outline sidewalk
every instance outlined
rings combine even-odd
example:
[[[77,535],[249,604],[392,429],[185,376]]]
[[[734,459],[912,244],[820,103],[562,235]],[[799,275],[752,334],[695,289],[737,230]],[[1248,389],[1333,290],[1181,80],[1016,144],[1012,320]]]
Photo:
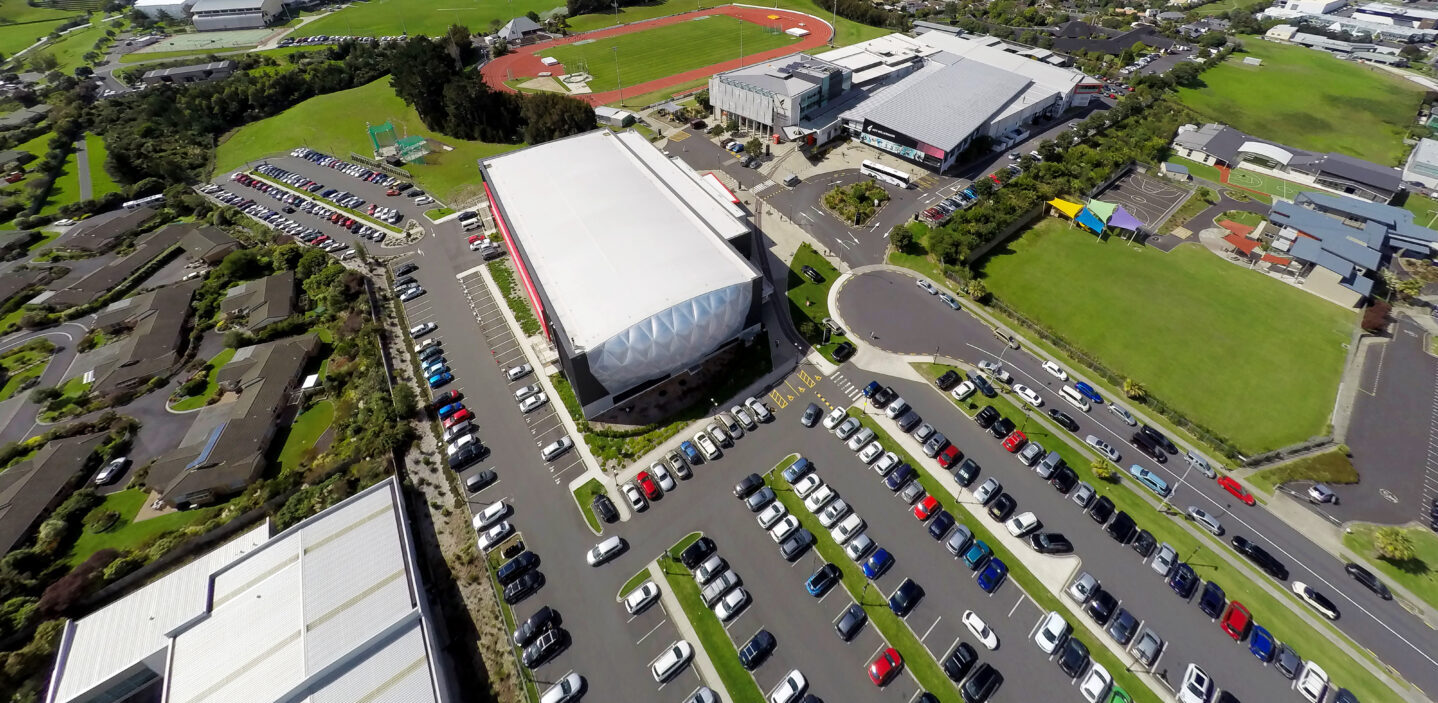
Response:
[[[647,567],[653,581],[659,588],[661,595],[661,602],[671,621],[684,639],[694,646],[695,651],[693,665],[697,667],[702,678],[711,689],[720,694],[721,700],[736,701],[724,685],[697,633],[689,621],[686,613],[668,586],[667,579],[656,561],[651,561]]]

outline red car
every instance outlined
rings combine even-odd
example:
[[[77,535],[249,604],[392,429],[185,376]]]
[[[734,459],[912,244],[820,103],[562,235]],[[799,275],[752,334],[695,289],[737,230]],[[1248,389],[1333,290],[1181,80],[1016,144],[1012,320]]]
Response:
[[[386,196],[396,196],[400,194],[399,190],[390,189],[385,192]]]
[[[1237,641],[1242,641],[1246,636],[1252,624],[1251,615],[1247,608],[1237,601],[1231,601],[1220,620],[1220,625],[1224,632]]]
[[[1003,447],[1011,453],[1015,453],[1026,444],[1027,440],[1026,436],[1022,431],[1016,430],[1003,439]]]
[[[1253,495],[1234,479],[1227,476],[1222,476],[1217,479],[1217,483],[1228,492],[1249,506],[1255,505],[1256,501]]]
[[[939,501],[933,496],[926,496],[923,500],[912,508],[912,512],[916,519],[922,522],[930,518],[939,507]]]
[[[651,476],[647,471],[642,471],[635,477],[648,499],[653,500],[659,499],[662,494],[658,486]]]
[[[997,186],[1001,186],[1002,185],[996,172],[989,174],[989,177],[993,183]]]
[[[954,465],[957,462],[962,459],[962,453],[955,445],[950,444],[936,456],[936,460],[941,467],[947,469]]]
[[[468,408],[458,411],[443,421],[444,427],[447,429],[464,421],[473,419],[474,415]]]
[[[902,656],[893,648],[888,648],[878,656],[869,667],[869,677],[875,685],[881,687],[887,685],[898,672],[903,664]]]
[[[470,235],[468,238],[468,243],[472,244],[483,239],[483,235]]]

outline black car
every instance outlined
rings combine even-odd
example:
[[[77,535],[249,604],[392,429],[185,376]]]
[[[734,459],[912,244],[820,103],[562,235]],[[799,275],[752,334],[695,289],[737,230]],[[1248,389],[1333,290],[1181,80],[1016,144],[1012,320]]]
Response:
[[[1172,590],[1183,599],[1187,600],[1192,597],[1199,580],[1194,570],[1188,564],[1180,562],[1174,569],[1169,579],[1169,584]]]
[[[852,640],[862,628],[868,619],[866,611],[858,604],[854,602],[835,623],[835,629],[841,640],[847,642]]]
[[[1167,462],[1167,455],[1162,448],[1149,437],[1141,432],[1134,432],[1131,437],[1131,441],[1140,451],[1161,465]]]
[[[973,371],[967,371],[966,376],[986,398],[993,398],[997,397],[997,392],[987,378],[980,374]]]
[[[1132,539],[1136,529],[1136,525],[1132,518],[1125,512],[1119,511],[1113,520],[1108,525],[1105,529],[1108,534],[1116,541],[1120,544],[1126,544]]]
[[[604,522],[611,524],[615,522],[619,519],[619,515],[612,501],[605,495],[595,495],[591,507],[596,516]]]
[[[987,429],[1000,417],[1000,413],[992,405],[986,405],[980,409],[973,419],[981,428]]]
[[[476,493],[482,490],[497,481],[497,473],[492,470],[484,470],[474,474],[465,480],[465,485],[467,490],[472,493]]]
[[[1101,627],[1108,622],[1117,606],[1118,601],[1113,595],[1101,587],[1095,590],[1085,608],[1086,613]]]
[[[802,265],[801,270],[802,274],[812,282],[816,284],[822,283],[825,279],[816,269],[808,265]]]
[[[755,473],[751,473],[734,486],[733,493],[736,498],[742,499],[746,498],[763,486],[763,481],[761,477]]]
[[[706,559],[715,552],[717,546],[711,538],[701,536],[698,540],[687,547],[680,553],[679,560],[683,566],[691,571],[700,565]]]
[[[1005,492],[998,496],[988,508],[988,512],[991,518],[997,521],[1002,522],[1009,519],[1017,506],[1016,500],[1009,494]]]
[[[1069,493],[1078,482],[1078,478],[1075,471],[1067,465],[1063,465],[1058,468],[1050,479],[1051,485],[1058,491],[1063,494]]]
[[[881,409],[885,407],[895,399],[898,398],[898,393],[892,387],[884,386],[871,398],[871,403],[873,407]]]
[[[1156,539],[1148,530],[1139,529],[1132,542],[1131,546],[1135,552],[1139,554],[1141,558],[1147,558],[1152,554],[1156,547]]]
[[[912,432],[922,421],[922,417],[912,410],[907,410],[895,420],[896,425],[901,432],[908,433]]]
[[[533,669],[547,661],[554,656],[561,650],[569,634],[561,628],[555,628],[542,633],[535,641],[524,649],[522,655],[522,663],[526,668]]]
[[[1126,647],[1135,635],[1139,624],[1138,619],[1125,609],[1120,609],[1107,631],[1110,637],[1117,643]]]
[[[518,625],[511,639],[515,647],[524,647],[531,643],[537,636],[550,629],[559,626],[562,620],[560,614],[549,606],[545,606]]]
[[[824,596],[830,590],[839,583],[842,575],[840,568],[832,563],[825,563],[808,578],[805,585],[808,593],[816,598]]]
[[[924,596],[924,589],[911,579],[907,578],[893,591],[888,600],[890,610],[901,618],[907,616]]]
[[[942,666],[946,675],[954,682],[961,682],[978,660],[977,654],[972,646],[964,642],[959,642],[943,661]]]
[[[898,491],[914,477],[915,473],[914,469],[906,462],[903,462],[885,478],[885,484],[888,489],[894,492]]]
[[[1198,602],[1199,609],[1211,618],[1216,619],[1220,616],[1227,603],[1226,595],[1222,588],[1210,580],[1206,584]]]
[[[1358,582],[1385,600],[1392,600],[1392,595],[1387,586],[1373,574],[1362,566],[1350,562],[1345,564],[1344,570]]]
[[[929,522],[928,531],[930,537],[936,540],[942,540],[947,534],[954,524],[955,520],[953,516],[945,510],[940,510],[936,516]]]
[[[812,547],[815,540],[813,534],[805,528],[799,528],[779,545],[781,556],[788,562],[794,562]]]
[[[801,425],[811,428],[817,425],[823,414],[822,409],[817,404],[809,403],[801,417]]]
[[[453,454],[447,457],[447,462],[450,468],[454,470],[460,470],[481,459],[488,453],[488,448],[476,442],[465,446]]]
[[[851,343],[846,341],[838,344],[832,351],[832,355],[837,362],[842,362],[853,356],[856,351],[856,347]]]
[[[739,660],[744,669],[752,671],[765,661],[774,650],[777,643],[775,637],[766,630],[761,629],[739,650]]]
[[[1105,524],[1114,513],[1114,503],[1106,496],[1100,496],[1092,505],[1089,510],[1089,515],[1094,521],[1100,525]]]
[[[404,276],[418,270],[419,267],[416,264],[412,263],[406,263],[395,269],[393,273],[397,276]]]
[[[516,580],[504,588],[503,595],[504,602],[509,605],[514,605],[535,592],[544,585],[544,575],[540,572],[532,571],[522,575]]]
[[[1167,453],[1171,455],[1176,455],[1179,451],[1172,441],[1161,432],[1146,424],[1141,424],[1139,431]]]
[[[1014,431],[1016,426],[1012,421],[1005,417],[1001,416],[988,427],[989,433],[996,439],[1002,440]]]
[[[962,685],[961,692],[965,703],[985,703],[996,693],[1003,683],[1003,677],[1001,673],[987,663],[981,663],[973,675]]]
[[[943,390],[948,390],[960,382],[961,376],[953,369],[947,371],[935,381],[937,387]]]
[[[1077,432],[1079,429],[1077,422],[1068,414],[1057,408],[1053,408],[1048,411],[1049,416],[1059,425],[1070,432]]]
[[[1077,637],[1070,637],[1064,644],[1056,660],[1057,666],[1070,678],[1076,678],[1086,667],[1089,660],[1089,650]]]
[[[1036,533],[1029,536],[1030,546],[1036,551],[1043,554],[1063,554],[1072,553],[1073,547],[1069,540],[1061,533]]]
[[[969,486],[976,480],[980,473],[980,465],[971,458],[966,457],[954,470],[954,477],[959,484],[965,487]]]
[[[1231,539],[1231,543],[1234,549],[1245,556],[1256,565],[1271,576],[1281,581],[1287,581],[1289,573],[1285,565],[1274,557],[1260,546],[1239,535],[1234,535]]]
[[[507,586],[513,583],[523,575],[537,567],[540,562],[539,556],[533,552],[525,551],[500,566],[496,571],[496,577],[501,586]]]
[[[455,390],[451,390],[436,396],[430,404],[430,411],[436,412],[443,407],[462,400],[464,396],[462,392]]]
[[[501,558],[505,560],[511,559],[526,550],[526,546],[522,540],[515,540],[505,547],[501,553]]]

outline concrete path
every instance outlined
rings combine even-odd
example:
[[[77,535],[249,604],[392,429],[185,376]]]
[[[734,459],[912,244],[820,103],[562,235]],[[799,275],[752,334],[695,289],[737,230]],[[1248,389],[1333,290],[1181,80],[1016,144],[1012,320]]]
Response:
[[[90,174],[89,157],[85,139],[81,137],[75,144],[76,166],[79,185],[79,200],[88,200],[92,198],[92,186]]]

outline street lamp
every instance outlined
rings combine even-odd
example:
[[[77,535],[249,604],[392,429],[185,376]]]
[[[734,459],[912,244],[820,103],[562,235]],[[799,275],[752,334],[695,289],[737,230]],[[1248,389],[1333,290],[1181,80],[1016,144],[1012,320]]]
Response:
[[[617,46],[612,46],[611,49],[615,60],[616,70],[616,80],[618,83],[619,101],[622,108],[623,106],[622,83],[619,71],[619,62],[617,52]]]

